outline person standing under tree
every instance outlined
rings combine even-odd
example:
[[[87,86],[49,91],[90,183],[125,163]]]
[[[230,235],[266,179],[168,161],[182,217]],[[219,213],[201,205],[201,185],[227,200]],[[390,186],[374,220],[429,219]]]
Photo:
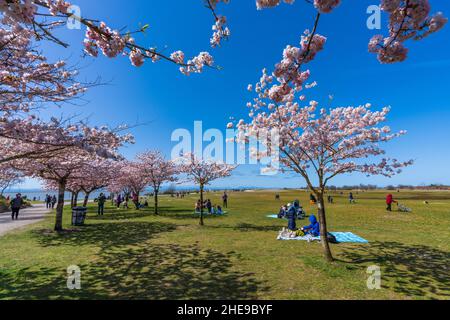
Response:
[[[51,200],[51,207],[53,210],[57,202],[57,199],[55,195],[54,194]]]
[[[104,194],[102,192],[99,196],[98,201],[98,215],[104,216],[104,205],[106,201],[106,198]]]
[[[23,199],[21,196],[21,194],[17,194],[16,197],[17,198],[12,199],[10,204],[11,206],[12,216],[12,220],[18,220],[18,218],[19,212],[24,203]]]

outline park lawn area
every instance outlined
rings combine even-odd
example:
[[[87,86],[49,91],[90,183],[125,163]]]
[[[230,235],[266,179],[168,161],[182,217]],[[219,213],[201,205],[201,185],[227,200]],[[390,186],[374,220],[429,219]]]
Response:
[[[281,201],[275,200],[275,191],[231,192],[227,216],[221,217],[207,217],[202,228],[192,213],[198,195],[191,195],[183,199],[161,196],[161,214],[155,217],[152,208],[138,211],[108,207],[103,218],[95,215],[95,203],[90,205],[86,226],[75,228],[70,226],[70,209],[65,210],[65,228],[69,230],[60,235],[51,231],[54,221],[53,213],[44,221],[0,238],[0,299],[275,299],[450,299],[450,192],[403,191],[395,195],[396,199],[413,209],[414,213],[386,212],[384,199],[387,192],[355,192],[357,203],[353,205],[348,204],[347,193],[334,195],[336,203],[327,207],[329,231],[352,232],[370,241],[370,244],[332,244],[332,250],[337,261],[331,264],[324,262],[321,244],[298,241],[276,241],[277,232],[288,223],[284,220],[270,219],[265,215],[276,213],[283,203],[299,199],[308,213],[315,213],[317,209],[308,203],[309,193],[302,191],[280,191]],[[73,291],[66,289],[67,267],[75,264],[81,268],[82,289]],[[381,290],[368,290],[366,268],[373,265],[381,266],[382,286]],[[210,193],[205,196],[220,204],[221,193]]]

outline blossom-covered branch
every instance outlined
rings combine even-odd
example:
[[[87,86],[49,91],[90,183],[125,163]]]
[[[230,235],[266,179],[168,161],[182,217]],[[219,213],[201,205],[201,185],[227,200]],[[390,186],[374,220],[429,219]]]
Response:
[[[114,58],[123,55],[127,55],[134,66],[139,67],[143,65],[145,59],[149,59],[154,62],[161,60],[166,60],[176,64],[180,67],[180,71],[187,75],[202,72],[204,68],[213,66],[213,57],[207,52],[200,52],[197,56],[184,60],[184,53],[177,51],[169,55],[163,53],[152,47],[148,48],[144,46],[137,44],[131,34],[146,31],[147,26],[143,27],[136,32],[130,32],[123,34],[119,31],[111,28],[104,22],[99,22],[94,19],[90,19],[74,14],[71,9],[72,3],[62,0],[0,0],[0,11],[3,15],[1,23],[12,28],[19,28],[26,29],[34,34],[37,39],[47,39],[60,45],[67,46],[66,43],[55,36],[52,29],[63,24],[69,19],[75,20],[86,27],[86,34],[84,42],[85,52],[92,56],[97,57],[100,51],[105,57]],[[45,20],[54,18],[50,23]]]

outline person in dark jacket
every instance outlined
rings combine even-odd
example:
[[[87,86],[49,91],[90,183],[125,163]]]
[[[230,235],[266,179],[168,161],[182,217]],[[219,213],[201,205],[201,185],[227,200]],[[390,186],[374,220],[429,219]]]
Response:
[[[51,200],[52,202],[51,196],[47,194],[45,198],[46,208],[49,209],[51,208]]]
[[[206,207],[209,215],[210,214],[212,213],[212,203],[210,199],[208,199],[206,203]]]
[[[57,202],[57,199],[55,195],[54,194],[51,200],[51,206],[53,210]]]
[[[288,208],[289,208],[286,214],[286,218],[288,219],[288,229],[292,231],[296,231],[297,230],[296,223],[297,215],[297,211],[295,207],[293,205],[289,204],[288,203]]]
[[[356,203],[354,196],[352,192],[350,192],[349,195],[349,203],[352,204]]]
[[[98,215],[104,215],[104,207],[106,200],[106,198],[104,194],[102,193],[100,193],[98,200]]]
[[[23,199],[21,196],[21,194],[17,194],[16,197],[17,198],[12,199],[10,203],[12,214],[12,220],[18,220],[18,218],[19,212],[24,203]]]
[[[223,206],[224,208],[228,208],[228,195],[225,191],[222,197],[223,202]]]
[[[312,215],[309,217],[310,225],[303,227],[302,230],[305,234],[309,234],[315,237],[319,236],[320,234],[320,225],[317,219],[314,215]]]

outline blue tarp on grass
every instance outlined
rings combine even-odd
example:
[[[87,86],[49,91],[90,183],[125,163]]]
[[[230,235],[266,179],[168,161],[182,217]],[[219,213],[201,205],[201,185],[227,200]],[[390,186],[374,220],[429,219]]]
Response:
[[[370,242],[350,232],[331,232],[336,238],[337,242],[340,243],[362,243],[366,244]],[[308,239],[311,241],[320,241],[320,237],[306,237],[286,238],[282,238],[284,237],[277,239],[280,240],[300,240],[307,241]]]

